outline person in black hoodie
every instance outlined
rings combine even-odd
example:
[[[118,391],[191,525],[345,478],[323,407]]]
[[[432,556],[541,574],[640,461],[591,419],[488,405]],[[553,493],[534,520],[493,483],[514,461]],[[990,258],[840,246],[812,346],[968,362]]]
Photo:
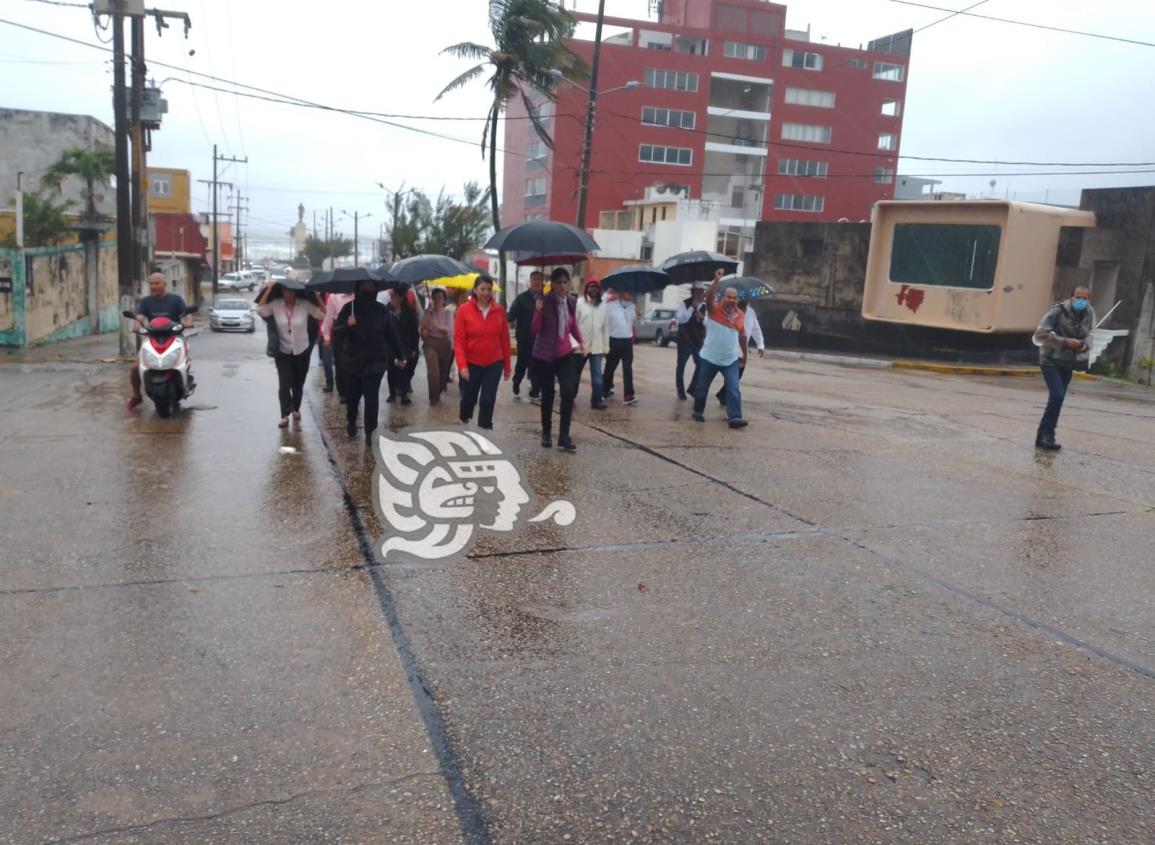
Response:
[[[407,285],[402,285],[395,291],[390,291],[390,309],[400,346],[399,364],[392,365],[388,372],[388,382],[389,392],[386,402],[391,403],[399,397],[402,405],[411,405],[412,379],[420,356],[420,317],[415,304],[416,298]]]
[[[540,390],[532,363],[532,352],[535,339],[532,329],[532,324],[537,302],[542,296],[544,278],[542,272],[534,271],[530,277],[530,287],[515,298],[508,311],[509,322],[514,326],[517,346],[517,360],[512,382],[512,391],[515,398],[520,398],[520,386],[524,377],[528,375],[530,386],[529,397],[532,401],[540,398]]]
[[[678,399],[687,400],[687,393],[684,382],[684,374],[688,361],[693,358],[694,367],[690,383],[690,393],[694,392],[699,370],[699,352],[705,339],[705,316],[701,288],[692,288],[690,298],[684,300],[676,312],[677,328],[676,342],[677,352],[675,383]]]
[[[334,334],[340,344],[347,374],[346,411],[347,415],[347,433],[351,437],[356,435],[356,423],[360,401],[364,397],[364,432],[366,443],[371,443],[373,434],[378,424],[380,384],[387,368],[405,364],[395,326],[386,306],[376,301],[376,287],[373,282],[361,282],[352,301],[343,307],[334,324]]]

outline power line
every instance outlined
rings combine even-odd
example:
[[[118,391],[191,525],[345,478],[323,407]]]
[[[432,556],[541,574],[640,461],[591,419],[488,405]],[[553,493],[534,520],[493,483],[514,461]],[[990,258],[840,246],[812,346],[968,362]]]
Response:
[[[950,20],[959,15],[965,14],[970,11],[990,1],[988,0],[979,0],[979,2],[974,3],[962,10],[955,11],[944,9],[941,11],[950,11],[951,13],[941,18],[923,26],[913,31],[911,35],[923,32],[932,27]]]
[[[340,113],[408,131],[445,140],[476,146],[476,141],[399,123],[385,118],[381,113],[361,111],[328,105],[234,81],[154,60],[151,64],[244,89],[239,91],[173,77],[173,81],[222,93],[282,104]],[[961,164],[979,164],[1004,166],[1059,167],[1155,167],[1155,161],[1135,162],[1068,162],[1046,161],[1012,161],[923,156],[903,154],[896,157],[909,160]],[[813,154],[834,153],[886,159],[897,158],[884,152],[853,150],[797,144],[784,141],[775,141],[749,146],[760,149],[782,148],[803,150]],[[1,23],[94,49],[110,52],[108,48],[6,19],[0,18]],[[683,129],[683,131],[717,137],[731,137],[721,133],[713,133],[703,129]],[[606,110],[601,113],[640,123],[640,118]],[[507,152],[525,157],[524,153],[498,148],[497,152]],[[578,120],[577,115],[559,113],[558,116]],[[410,119],[437,119],[430,116],[409,116]],[[554,164],[576,170],[576,166]]]
[[[87,9],[90,8],[90,4],[71,2],[64,2],[61,0],[26,0],[26,2],[33,2],[60,7],[81,8]]]
[[[1076,30],[1050,25],[974,13],[969,11],[973,6],[963,10],[955,11],[947,8],[916,2],[912,0],[888,0],[893,3],[931,10],[952,12],[951,18],[958,15],[1019,26],[1116,42],[1148,47],[1155,47],[1155,43],[1116,36]]]

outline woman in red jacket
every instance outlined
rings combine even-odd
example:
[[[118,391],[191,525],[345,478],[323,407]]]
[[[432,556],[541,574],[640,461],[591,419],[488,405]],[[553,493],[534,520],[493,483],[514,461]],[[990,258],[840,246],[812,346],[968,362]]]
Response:
[[[493,414],[498,386],[503,377],[508,380],[511,374],[511,349],[509,325],[505,311],[493,298],[493,279],[482,273],[474,283],[473,297],[458,309],[454,326],[454,342],[455,356],[461,382],[460,419],[462,423],[470,423],[480,395],[479,428],[493,429]]]

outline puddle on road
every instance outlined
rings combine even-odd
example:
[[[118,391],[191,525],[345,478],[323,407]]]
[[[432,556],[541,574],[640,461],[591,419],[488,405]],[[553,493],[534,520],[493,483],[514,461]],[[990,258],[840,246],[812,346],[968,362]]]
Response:
[[[185,405],[187,406],[182,406],[185,411],[209,411],[218,409],[218,406],[210,405]]]

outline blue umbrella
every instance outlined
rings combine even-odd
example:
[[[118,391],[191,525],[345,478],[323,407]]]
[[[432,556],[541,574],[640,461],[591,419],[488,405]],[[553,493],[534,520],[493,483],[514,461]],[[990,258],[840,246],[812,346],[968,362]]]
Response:
[[[728,276],[722,278],[719,284],[719,295],[728,288],[736,288],[740,302],[775,296],[775,289],[767,283],[755,277],[735,276]]]
[[[670,276],[665,272],[649,265],[639,264],[623,266],[606,274],[601,279],[601,285],[604,290],[612,289],[618,293],[626,292],[639,295],[662,289],[672,283]]]

